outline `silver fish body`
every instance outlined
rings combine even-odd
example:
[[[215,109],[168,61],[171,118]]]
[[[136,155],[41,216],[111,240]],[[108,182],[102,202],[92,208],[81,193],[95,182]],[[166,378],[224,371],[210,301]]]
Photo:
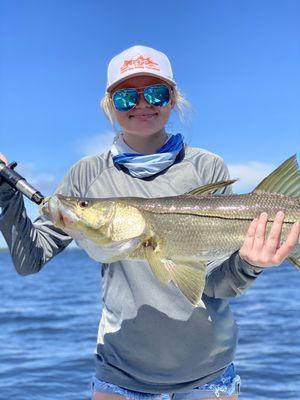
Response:
[[[254,218],[259,216],[263,211],[268,213],[267,233],[268,233],[277,212],[281,210],[285,215],[281,238],[284,242],[293,223],[300,219],[300,199],[275,193],[268,193],[258,194],[253,193],[245,195],[182,196],[158,199],[129,199],[125,201],[143,211],[147,224],[151,225],[158,236],[164,239],[164,252],[167,257],[178,253],[178,257],[194,257],[199,260],[211,261],[215,259],[232,253],[241,247],[250,223]]]
[[[240,248],[244,240],[250,222],[264,212],[268,212],[267,235],[278,211],[283,211],[285,215],[282,231],[281,240],[285,240],[293,223],[300,220],[300,177],[299,168],[295,157],[291,157],[260,183],[252,193],[243,195],[213,195],[214,190],[232,183],[232,181],[222,182],[206,185],[184,195],[151,199],[129,197],[101,199],[66,197],[58,194],[49,199],[42,207],[42,212],[58,226],[75,239],[78,245],[85,249],[91,257],[103,262],[111,262],[123,259],[140,259],[147,260],[155,276],[163,283],[173,282],[195,307],[200,302],[205,282],[205,273],[207,264],[214,260],[231,254]],[[290,262],[300,268],[300,246],[299,241],[289,258]]]

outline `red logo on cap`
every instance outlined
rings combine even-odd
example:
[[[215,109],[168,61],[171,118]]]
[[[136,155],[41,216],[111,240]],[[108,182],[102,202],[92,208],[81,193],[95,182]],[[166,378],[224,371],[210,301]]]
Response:
[[[129,60],[125,60],[123,64],[120,69],[121,74],[127,71],[138,68],[143,68],[155,70],[160,71],[159,64],[153,61],[153,59],[149,56],[148,56],[139,55]]]

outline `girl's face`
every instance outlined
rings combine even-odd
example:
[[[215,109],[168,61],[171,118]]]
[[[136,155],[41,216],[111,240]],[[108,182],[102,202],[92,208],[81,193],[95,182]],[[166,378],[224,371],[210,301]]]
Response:
[[[124,133],[142,137],[150,136],[163,130],[169,118],[171,110],[175,105],[172,93],[170,102],[164,107],[159,107],[151,105],[145,100],[142,93],[140,93],[137,105],[132,109],[126,112],[121,112],[114,109],[115,116],[118,122],[123,129]],[[112,92],[113,93],[117,90],[125,88],[140,88],[155,84],[162,83],[169,85],[164,81],[158,78],[149,76],[139,76],[135,77],[129,78],[118,85]]]

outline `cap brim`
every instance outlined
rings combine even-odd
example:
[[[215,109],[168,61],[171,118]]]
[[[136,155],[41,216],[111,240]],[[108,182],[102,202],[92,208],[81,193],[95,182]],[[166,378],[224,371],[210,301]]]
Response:
[[[129,75],[125,76],[117,81],[108,86],[106,89],[107,92],[110,92],[121,83],[130,78],[138,76],[150,76],[158,78],[168,83],[172,86],[176,86],[176,82],[175,81],[159,75],[154,73],[142,72],[136,72],[138,73],[127,74]]]

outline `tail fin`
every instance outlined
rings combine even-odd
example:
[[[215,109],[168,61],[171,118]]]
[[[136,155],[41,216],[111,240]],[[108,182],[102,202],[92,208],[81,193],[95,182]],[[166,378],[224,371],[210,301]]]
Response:
[[[296,257],[294,256],[292,256],[288,257],[288,261],[292,264],[298,269],[300,270],[300,255]]]
[[[255,188],[253,192],[257,193],[268,192],[273,192],[295,197],[300,197],[300,171],[299,166],[297,162],[296,155],[294,155],[288,159],[284,162],[276,169],[270,174]],[[300,253],[297,248],[296,252],[293,252],[289,258],[288,256],[288,261],[292,264],[300,271]],[[299,243],[297,246],[299,247]]]

